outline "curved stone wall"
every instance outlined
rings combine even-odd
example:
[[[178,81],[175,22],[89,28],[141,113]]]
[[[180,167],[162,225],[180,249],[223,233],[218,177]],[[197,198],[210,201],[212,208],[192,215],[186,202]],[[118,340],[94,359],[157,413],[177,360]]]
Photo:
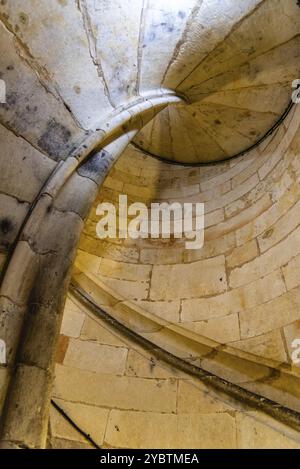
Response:
[[[156,161],[132,147],[127,149],[104,182],[83,233],[75,265],[95,282],[100,282],[146,311],[196,333],[255,355],[273,360],[277,363],[291,363],[291,343],[299,334],[299,224],[300,220],[299,201],[299,110],[295,108],[281,127],[261,145],[251,153],[222,165],[198,168],[178,167]],[[182,239],[98,240],[96,234],[97,216],[94,210],[101,201],[111,201],[117,205],[119,193],[128,194],[128,203],[138,201],[149,204],[154,201],[205,202],[205,245],[201,250],[186,250]]]
[[[245,449],[258,448],[297,449],[300,445],[299,433],[274,419],[222,393],[213,391],[208,384],[190,376],[167,364],[99,317],[94,314],[70,293],[66,305],[57,355],[56,377],[52,398],[48,439],[48,448],[81,448],[92,449],[96,447],[109,448],[160,448],[164,449],[181,448],[185,449],[192,448],[206,449],[210,448]]]
[[[131,330],[190,363],[212,371],[230,381],[299,411],[299,368],[291,363],[292,341],[300,335],[299,258],[299,229],[300,215],[299,110],[296,106],[285,121],[269,139],[249,154],[221,165],[193,168],[168,165],[144,154],[130,145],[110,172],[101,189],[82,234],[72,279],[97,305]],[[87,434],[92,435],[94,444],[106,447],[197,447],[248,448],[299,447],[298,433],[238,400],[168,365],[97,316],[94,311],[70,294],[65,310],[58,351],[55,387],[53,398],[56,407],[51,410],[49,447],[93,447],[92,443],[65,421],[62,411]],[[112,202],[117,206],[119,194],[128,194],[128,202],[142,202],[148,205],[154,201],[205,202],[205,244],[201,250],[188,251],[180,239],[98,240],[96,234],[96,208],[100,202]],[[222,429],[220,436],[216,428]]]
[[[272,416],[287,414],[298,429],[300,418],[299,368],[291,362],[291,343],[299,334],[299,109],[295,107],[274,134],[246,155],[214,166],[193,167],[172,165],[153,159],[138,146],[172,160],[191,163],[224,160],[256,143],[280,118],[290,102],[292,81],[299,75],[299,9],[297,0],[255,0],[217,2],[209,0],[130,1],[95,2],[91,0],[30,0],[2,1],[0,15],[0,78],[7,86],[6,102],[0,105],[1,156],[0,161],[0,311],[1,341],[5,341],[7,356],[0,369],[1,447],[39,448],[45,446],[55,350],[78,239],[83,231],[73,274],[73,288],[78,288],[116,320],[158,348],[222,381],[224,388],[256,393],[258,408],[260,396],[272,400]],[[103,422],[112,408],[132,411],[132,396],[122,400],[127,384],[135,397],[135,384],[129,380],[131,347],[118,343],[119,350],[98,348],[94,322],[88,333],[80,306],[67,328],[68,302],[59,351],[58,399],[79,404],[85,402],[79,388],[77,396],[63,394],[85,372],[93,394],[86,403],[109,409]],[[129,195],[129,202],[177,201],[206,203],[205,248],[187,252],[183,240],[97,240],[95,208],[99,202],[117,201],[120,193]],[[156,382],[142,371],[151,359],[150,355],[137,374],[149,403],[133,410],[171,414],[171,421],[159,416],[154,424],[178,425],[180,432],[160,444],[198,445],[184,434],[184,425],[194,417],[179,418],[181,410],[173,405],[180,395],[181,378],[173,383]],[[221,416],[220,427],[228,429],[228,439],[221,445],[232,447],[263,444],[264,437],[254,438],[252,419],[240,443],[232,437],[238,419]],[[113,419],[108,435],[98,440],[112,446],[142,445],[137,436],[130,441],[118,434],[119,424]],[[105,175],[122,151],[137,136],[108,175],[87,221],[88,212]],[[294,445],[297,437],[281,427],[278,445]],[[120,387],[110,407],[105,394],[120,383]],[[101,403],[96,397],[99,385],[108,379]],[[104,365],[98,365],[99,353],[113,358]],[[132,423],[139,414],[116,416]],[[149,447],[155,443],[146,432],[141,434]],[[167,391],[156,398],[155,391],[166,384]],[[245,441],[248,432],[256,442]],[[191,414],[188,403],[182,414]],[[77,330],[77,319],[85,329]],[[167,370],[168,381],[174,372]],[[220,389],[213,399],[220,399]]]

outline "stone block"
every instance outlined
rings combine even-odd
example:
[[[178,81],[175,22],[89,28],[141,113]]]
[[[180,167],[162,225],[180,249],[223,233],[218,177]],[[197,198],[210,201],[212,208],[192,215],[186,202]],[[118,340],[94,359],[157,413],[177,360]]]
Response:
[[[225,269],[225,259],[223,255],[218,257],[201,261],[186,265],[158,266],[154,266],[152,276],[150,292],[150,298],[153,300],[170,300],[184,298],[189,298],[205,296],[220,293],[226,289],[227,283]]]
[[[116,375],[124,375],[128,350],[124,347],[117,347],[90,342],[86,340],[71,339],[64,360],[64,365],[98,373],[104,373]]]

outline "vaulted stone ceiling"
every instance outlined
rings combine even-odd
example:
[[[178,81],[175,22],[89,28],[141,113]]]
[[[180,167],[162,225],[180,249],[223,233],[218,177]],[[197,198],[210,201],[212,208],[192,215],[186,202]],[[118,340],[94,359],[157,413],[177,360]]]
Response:
[[[141,62],[141,87],[161,85],[176,90],[185,96],[187,103],[166,109],[141,132],[135,141],[140,147],[158,156],[175,161],[194,163],[223,160],[240,153],[258,142],[280,118],[290,102],[291,82],[299,71],[299,60],[300,52],[298,7],[295,2],[270,0],[225,1],[167,2],[164,10],[158,10],[154,2],[144,14],[144,31]]]
[[[3,289],[2,311],[15,311],[18,318],[20,301],[16,277],[24,275],[26,296],[32,286],[25,323],[36,319],[38,326],[26,328],[47,347],[48,359],[53,351],[39,328],[44,323],[44,295],[51,300],[46,313],[57,310],[51,301],[64,293],[56,287],[69,265],[78,234],[83,229],[73,276],[74,283],[108,314],[156,346],[234,385],[272,400],[276,413],[280,405],[299,413],[299,369],[291,360],[291,343],[299,334],[299,219],[299,130],[300,114],[296,106],[276,131],[254,149],[237,159],[213,166],[208,163],[230,158],[256,144],[281,119],[290,102],[292,81],[299,77],[299,56],[300,10],[296,0],[163,0],[12,0],[1,0],[0,5],[1,78],[7,83],[7,104],[0,106],[1,167],[0,188],[1,226],[0,265],[3,272],[10,263],[13,278]],[[139,200],[147,204],[157,200],[203,202],[206,206],[205,247],[188,253],[180,240],[100,240],[96,238],[95,205],[83,228],[83,221],[90,207],[91,193],[99,191],[88,167],[84,173],[77,171],[57,197],[44,219],[35,210],[41,194],[49,198],[52,172],[69,162],[71,152],[96,130],[104,133],[112,115],[144,96],[153,96],[160,89],[169,90],[181,97],[182,102],[168,107],[140,132],[108,175],[96,201],[116,202],[120,193],[128,194],[129,202]],[[64,325],[59,361],[62,366],[56,385],[64,384],[55,397],[80,403],[108,406],[78,375],[78,369],[103,372],[114,374],[114,362],[109,372],[105,353],[97,348],[103,338],[95,337],[94,324],[88,331],[88,319],[73,311],[68,330]],[[142,397],[149,382],[148,369],[143,387],[137,387],[136,377],[145,378],[143,369],[127,379],[132,365],[115,359],[124,374],[105,388],[101,374],[97,382],[109,397],[114,388],[119,393],[111,408],[120,408],[120,420],[125,410],[136,423],[132,403],[137,393]],[[39,432],[32,437],[31,422],[39,419],[18,402],[17,425],[9,424],[18,433],[21,412],[31,424],[20,428],[21,438],[8,437],[31,446],[41,445]],[[32,368],[48,372],[48,362],[34,341],[30,341],[30,354],[25,350],[29,373]],[[26,381],[28,397],[42,399],[44,390],[33,376]],[[173,411],[166,396],[160,408],[168,428],[175,428]],[[207,430],[204,416],[190,402],[184,413],[193,412],[198,425]],[[120,441],[115,429],[120,421],[112,419],[107,442],[118,446]],[[147,152],[175,163],[206,164],[200,168],[174,166],[150,157]],[[37,216],[30,225],[35,235],[21,232],[33,213]],[[237,430],[224,418],[224,434],[235,435]],[[218,409],[211,427],[214,432],[223,416]],[[68,384],[70,374],[83,383],[82,388]],[[134,410],[153,412],[151,397],[150,410],[137,401]],[[122,382],[129,383],[136,394],[123,393]],[[121,394],[130,396],[129,404],[117,402]],[[16,265],[10,262],[14,252],[21,253]],[[16,323],[10,323],[6,331],[16,330]],[[195,425],[198,441],[203,436]],[[51,225],[50,236],[43,235]],[[75,398],[64,393],[77,392]],[[68,304],[64,315],[68,322]],[[131,435],[126,429],[120,436]]]
[[[135,140],[136,145],[154,155],[176,162],[193,163],[214,162],[232,157],[252,147],[278,122],[290,103],[292,80],[299,75],[300,34],[299,7],[295,0],[245,0],[241,3],[234,0],[169,0],[162,2],[158,0],[128,0],[121,2],[86,0],[69,1],[65,0],[53,1],[8,2],[4,0],[1,5],[1,17],[9,30],[17,36],[19,54],[31,65],[42,83],[66,106],[79,124],[86,129],[94,129],[103,115],[144,93],[161,88],[173,90],[184,98],[182,104],[169,106],[142,130]]]

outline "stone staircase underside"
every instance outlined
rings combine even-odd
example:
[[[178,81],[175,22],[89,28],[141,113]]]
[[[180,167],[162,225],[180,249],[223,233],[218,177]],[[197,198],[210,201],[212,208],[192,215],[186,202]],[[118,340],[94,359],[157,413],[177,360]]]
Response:
[[[143,347],[159,358],[187,373],[197,377],[214,388],[226,393],[248,405],[258,408],[298,430],[300,429],[300,376],[296,373],[286,364],[281,364],[216,342],[187,330],[177,325],[164,321],[159,317],[149,313],[115,292],[109,288],[90,273],[85,274],[76,267],[74,272],[70,293],[97,315],[114,326],[120,331],[137,341]]]

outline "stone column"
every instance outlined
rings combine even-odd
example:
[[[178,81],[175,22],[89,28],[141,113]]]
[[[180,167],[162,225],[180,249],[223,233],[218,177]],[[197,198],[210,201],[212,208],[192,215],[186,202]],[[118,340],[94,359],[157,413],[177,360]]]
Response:
[[[77,245],[86,219],[100,186],[113,164],[139,130],[161,109],[171,102],[176,102],[180,99],[160,92],[151,99],[142,99],[128,109],[122,110],[107,121],[106,130],[91,135],[85,143],[61,164],[57,168],[41,191],[18,241],[7,271],[1,286],[0,297],[1,336],[8,345],[7,356],[8,366],[0,370],[3,374],[2,403],[4,407],[1,420],[2,434],[1,448],[44,448],[46,443],[48,417],[54,370],[54,357],[61,324],[63,308],[69,284],[72,266],[75,258]]]

